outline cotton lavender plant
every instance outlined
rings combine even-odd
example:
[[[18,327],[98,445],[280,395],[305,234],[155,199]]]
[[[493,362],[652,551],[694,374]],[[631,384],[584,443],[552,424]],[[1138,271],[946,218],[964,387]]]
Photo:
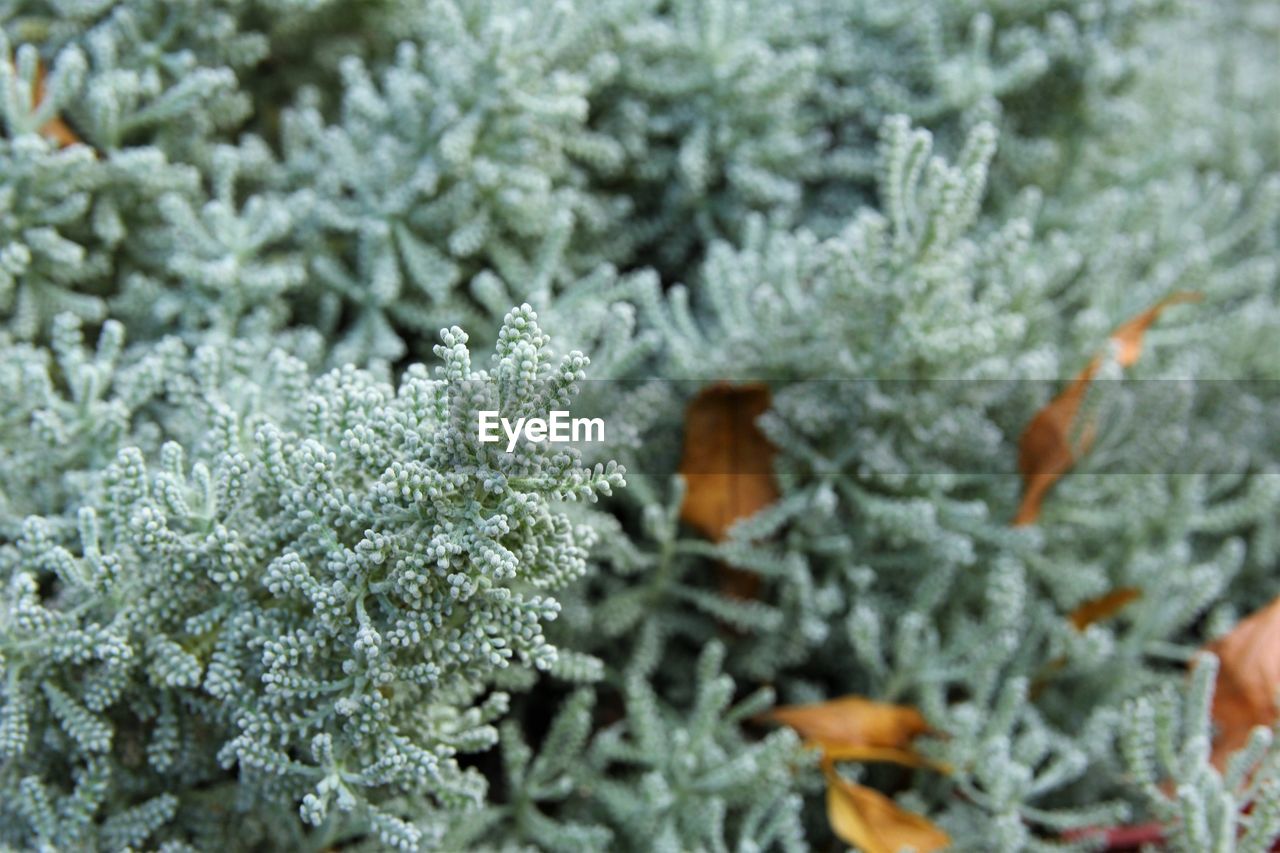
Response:
[[[1275,713],[1256,713],[1225,756],[1219,706],[1238,670],[1220,641],[1280,592],[1280,403],[1272,388],[1280,361],[1280,7],[1274,0],[1176,1],[605,0],[180,0],[10,0],[0,10],[0,848],[17,850],[810,850],[852,840],[822,809],[831,779],[866,786],[964,851],[1095,849],[1130,835],[1186,853],[1269,850],[1280,835]],[[765,446],[770,498],[727,520],[722,536],[690,521],[692,447],[735,445],[685,420],[699,398],[746,390],[766,403],[740,424]],[[908,767],[821,758],[770,709],[850,696],[917,709],[923,722]],[[1085,371],[1084,440],[1028,522],[1018,457],[1028,425]],[[557,412],[600,416],[598,441],[484,440],[484,417],[547,421]],[[1116,333],[1155,306],[1136,343]],[[892,819],[864,814],[893,850]]]

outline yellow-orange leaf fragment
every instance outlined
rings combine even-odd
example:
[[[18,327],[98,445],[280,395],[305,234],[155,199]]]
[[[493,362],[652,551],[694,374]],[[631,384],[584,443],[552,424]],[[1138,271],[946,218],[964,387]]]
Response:
[[[1274,724],[1277,719],[1276,696],[1280,686],[1280,596],[1264,608],[1242,621],[1227,635],[1205,647],[1220,660],[1211,715],[1219,728],[1212,754],[1213,763],[1221,769],[1230,755],[1245,744],[1253,727]]]
[[[844,757],[833,753],[870,747],[896,749],[907,746],[915,737],[928,731],[929,727],[920,712],[913,707],[877,702],[857,696],[846,696],[824,702],[776,708],[770,715],[773,719],[792,728],[806,741],[821,748],[836,760],[856,760],[855,756]]]
[[[753,384],[734,386],[720,384],[705,388],[690,404],[686,412],[684,446],[680,472],[686,480],[686,493],[680,517],[712,540],[722,540],[733,523],[776,501],[779,494],[772,473],[772,461],[776,451],[755,425],[755,420],[769,408],[771,396],[767,385]]]
[[[1090,625],[1108,618],[1114,615],[1130,603],[1140,598],[1142,594],[1141,590],[1133,587],[1118,588],[1103,596],[1085,602],[1070,613],[1068,619],[1077,630],[1082,631]]]
[[[39,134],[55,142],[62,148],[80,142],[79,138],[61,118],[55,116],[39,128]],[[45,73],[43,64],[38,64],[36,74],[33,93],[33,104],[37,106],[43,102],[45,95]]]
[[[1064,391],[1037,412],[1020,439],[1018,465],[1023,481],[1023,496],[1013,523],[1017,526],[1030,525],[1038,519],[1043,501],[1051,487],[1073,467],[1078,458],[1089,449],[1093,436],[1093,424],[1076,424],[1080,407],[1089,386],[1102,364],[1102,357],[1096,354]],[[1124,367],[1131,367],[1141,355],[1144,334],[1163,311],[1171,305],[1200,300],[1200,293],[1177,292],[1161,300],[1150,308],[1120,325],[1110,337],[1117,362]]]
[[[827,801],[827,816],[832,829],[840,839],[866,853],[896,853],[905,848],[913,848],[920,853],[929,853],[950,846],[951,840],[947,834],[923,816],[902,809],[891,799],[873,789],[852,783],[830,770],[828,774]]]

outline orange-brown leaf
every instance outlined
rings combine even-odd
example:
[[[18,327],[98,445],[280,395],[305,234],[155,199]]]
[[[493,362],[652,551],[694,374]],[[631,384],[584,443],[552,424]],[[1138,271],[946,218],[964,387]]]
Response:
[[[1205,647],[1219,658],[1220,664],[1211,714],[1219,729],[1213,751],[1213,762],[1220,768],[1224,766],[1226,758],[1246,743],[1253,726],[1272,725],[1277,719],[1276,694],[1280,687],[1280,596],[1267,606],[1239,623],[1231,632]]]
[[[779,707],[771,713],[772,718],[796,730],[806,741],[819,746],[836,758],[841,750],[855,750],[867,747],[899,749],[908,745],[915,737],[928,731],[929,727],[920,712],[913,707],[877,702],[856,696],[847,696],[820,703]]]
[[[1101,356],[1095,355],[1069,386],[1036,414],[1020,438],[1018,465],[1023,478],[1023,496],[1013,522],[1015,526],[1029,525],[1038,520],[1044,498],[1055,483],[1072,468],[1079,457],[1088,450],[1094,436],[1093,424],[1076,424],[1080,407],[1089,386],[1101,365]],[[1120,325],[1110,337],[1117,362],[1124,367],[1132,366],[1140,357],[1144,334],[1165,309],[1172,305],[1199,300],[1202,295],[1192,292],[1176,292],[1164,298],[1150,308]]]
[[[1142,590],[1131,587],[1120,587],[1101,597],[1084,602],[1069,614],[1068,619],[1077,630],[1082,631],[1090,625],[1108,618],[1142,596]]]
[[[891,799],[873,789],[847,781],[830,771],[827,777],[827,816],[832,829],[840,839],[866,853],[897,853],[904,848],[913,848],[920,853],[928,853],[950,846],[951,840],[947,834],[923,816],[902,809]]]
[[[776,501],[779,495],[772,473],[772,461],[776,451],[755,425],[755,420],[769,408],[771,397],[768,387],[761,384],[730,386],[721,384],[704,389],[690,404],[686,412],[684,447],[680,471],[686,482],[686,492],[680,518],[714,541],[722,540],[733,523]]]
[[[1100,365],[1096,356],[1067,388],[1037,413],[1020,438],[1018,465],[1024,481],[1024,494],[1014,521],[1015,526],[1031,525],[1038,519],[1042,503],[1050,488],[1074,465],[1077,458],[1086,451],[1092,440],[1092,430],[1086,429],[1073,436],[1076,418],[1087,388]]]
[[[1141,597],[1142,593],[1140,589],[1123,586],[1101,597],[1084,602],[1067,616],[1068,621],[1079,631],[1083,631],[1090,625],[1111,617],[1133,601]],[[1045,663],[1030,686],[1030,697],[1033,701],[1040,695],[1050,682],[1067,664],[1067,657],[1058,656]]]
[[[1143,337],[1148,329],[1166,308],[1178,304],[1200,301],[1203,297],[1200,293],[1189,291],[1178,291],[1166,297],[1147,310],[1122,324],[1111,336],[1111,340],[1116,346],[1116,359],[1121,366],[1129,367],[1136,363],[1141,354]]]
[[[55,116],[39,128],[39,134],[55,142],[62,148],[82,141],[61,118]],[[42,63],[37,68],[33,91],[33,104],[37,106],[43,102],[45,95],[45,71]]]

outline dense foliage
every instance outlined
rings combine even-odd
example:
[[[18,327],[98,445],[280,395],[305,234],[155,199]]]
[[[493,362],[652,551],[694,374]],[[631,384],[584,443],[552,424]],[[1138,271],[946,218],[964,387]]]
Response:
[[[1280,60],[1280,4],[1267,0],[227,0],[0,0],[0,850],[634,849],[728,851],[828,849],[835,842],[821,802],[832,772],[886,794],[970,851],[1088,848],[1106,827],[1153,824],[1170,850],[1266,851],[1280,834],[1280,751],[1261,727],[1224,764],[1211,718],[1218,661],[1200,651],[1280,592]],[[770,406],[755,426],[773,446],[776,498],[718,537],[682,519],[681,443],[715,440],[683,429],[690,398],[727,380],[771,383]],[[916,767],[850,762],[825,769],[769,709],[851,695],[918,708],[927,724]],[[1034,416],[1090,363],[1088,446],[1030,524],[1011,525],[1022,494],[1018,442]],[[474,427],[480,409],[527,418],[579,407],[607,419],[604,443],[482,444]],[[1144,331],[1141,359],[1122,354],[1113,330],[1175,293],[1191,292]],[[1137,590],[1103,618],[1071,618],[1115,590]]]

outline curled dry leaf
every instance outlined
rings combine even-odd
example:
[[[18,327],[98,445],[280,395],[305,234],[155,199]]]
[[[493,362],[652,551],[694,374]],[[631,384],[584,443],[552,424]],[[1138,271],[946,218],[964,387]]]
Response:
[[[1095,357],[1086,369],[1075,378],[1065,391],[1051,401],[1036,414],[1021,438],[1019,452],[1019,469],[1024,479],[1024,494],[1014,521],[1015,526],[1030,525],[1038,519],[1043,499],[1053,485],[1072,467],[1079,456],[1086,452],[1093,439],[1093,431],[1087,427],[1076,434],[1075,421],[1086,391],[1101,362]]]
[[[919,853],[941,850],[952,842],[946,833],[923,816],[902,809],[890,798],[871,788],[849,782],[830,769],[827,774],[827,816],[832,829],[840,839],[866,853],[897,853],[905,848],[912,848]]]
[[[1220,660],[1211,715],[1219,728],[1212,752],[1213,763],[1221,769],[1230,755],[1244,745],[1255,725],[1271,726],[1277,721],[1277,693],[1280,689],[1280,597],[1264,608],[1242,621],[1228,634],[1205,647]]]
[[[1074,466],[1075,462],[1088,450],[1094,436],[1094,425],[1076,423],[1086,391],[1102,365],[1102,355],[1095,355],[1064,391],[1037,412],[1020,439],[1018,465],[1024,484],[1023,496],[1013,523],[1017,527],[1034,523],[1039,517],[1043,500],[1053,485]],[[1144,334],[1165,309],[1171,305],[1200,300],[1200,293],[1176,292],[1119,326],[1110,338],[1116,360],[1123,367],[1131,367],[1140,358]]]
[[[686,482],[686,492],[680,518],[715,542],[723,540],[732,524],[775,502],[780,496],[772,472],[772,463],[776,450],[758,429],[755,421],[770,407],[771,395],[768,386],[758,383],[733,386],[721,383],[706,388],[695,397],[686,410],[683,456],[679,470]],[[721,591],[738,598],[756,598],[759,580],[757,575],[722,566],[720,570]]]
[[[1125,322],[1113,333],[1110,339],[1116,348],[1115,358],[1122,367],[1131,367],[1140,358],[1144,334],[1165,309],[1174,305],[1201,301],[1203,297],[1201,293],[1190,291],[1180,291],[1169,295],[1147,310]]]

